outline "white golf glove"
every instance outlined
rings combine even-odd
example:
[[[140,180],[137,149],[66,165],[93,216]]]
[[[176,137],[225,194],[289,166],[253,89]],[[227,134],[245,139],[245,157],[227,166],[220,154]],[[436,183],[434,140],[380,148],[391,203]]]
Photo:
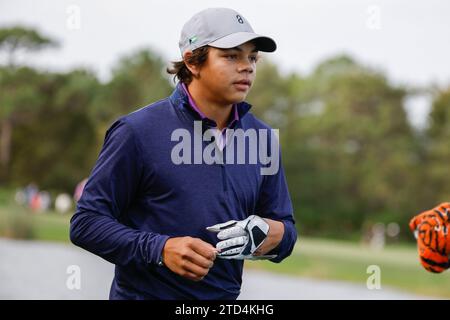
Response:
[[[217,243],[216,247],[220,252],[217,256],[224,259],[237,259],[241,260],[246,259],[252,260],[271,259],[276,257],[278,255],[270,255],[254,256],[253,254],[263,243],[266,238],[269,231],[269,225],[261,217],[254,215],[252,215],[242,221],[231,220],[227,222],[211,226],[206,228],[209,231],[218,233],[217,236],[221,241]]]

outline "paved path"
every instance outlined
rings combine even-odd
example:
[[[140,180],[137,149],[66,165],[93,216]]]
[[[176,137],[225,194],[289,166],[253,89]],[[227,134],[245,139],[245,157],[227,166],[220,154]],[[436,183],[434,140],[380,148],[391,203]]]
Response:
[[[113,265],[98,257],[72,245],[42,242],[9,240],[0,238],[0,299],[107,299],[113,274]],[[369,290],[363,285],[358,285],[335,281],[326,281],[287,276],[253,270],[245,270],[244,274],[242,292],[239,299],[370,299],[422,299],[422,297],[394,290]],[[67,268],[72,265],[79,266],[81,271],[81,290],[69,290],[66,283],[70,275]]]

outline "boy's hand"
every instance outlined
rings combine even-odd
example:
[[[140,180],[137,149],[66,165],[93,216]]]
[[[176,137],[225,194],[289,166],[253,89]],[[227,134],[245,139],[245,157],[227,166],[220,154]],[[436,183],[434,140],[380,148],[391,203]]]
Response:
[[[177,237],[175,238],[169,238],[166,242],[163,251],[163,262],[170,270],[179,275],[194,281],[200,281],[207,275],[214,262],[218,250],[210,244],[198,238],[186,237]]]
[[[218,233],[217,237],[221,240],[216,246],[220,253],[217,255],[221,258],[226,259],[247,259],[251,260],[268,259],[276,258],[276,255],[263,255],[261,251],[258,251],[264,244],[268,237],[270,226],[265,220],[256,215],[252,215],[247,218],[239,221],[231,220],[227,222],[208,227],[207,230]]]

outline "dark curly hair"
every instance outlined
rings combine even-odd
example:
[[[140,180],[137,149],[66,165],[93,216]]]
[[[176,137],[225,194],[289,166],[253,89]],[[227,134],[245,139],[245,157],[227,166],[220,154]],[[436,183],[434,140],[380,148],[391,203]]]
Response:
[[[193,75],[186,65],[184,60],[172,62],[172,67],[166,69],[167,73],[174,75],[174,83],[176,78],[183,83],[188,84],[192,81]],[[209,50],[209,46],[204,46],[197,49],[193,50],[192,54],[187,61],[189,63],[200,67],[206,62]]]

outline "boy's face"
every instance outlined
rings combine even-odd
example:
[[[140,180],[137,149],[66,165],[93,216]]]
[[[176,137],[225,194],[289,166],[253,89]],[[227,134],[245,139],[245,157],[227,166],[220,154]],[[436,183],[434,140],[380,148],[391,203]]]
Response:
[[[196,79],[206,91],[212,99],[222,104],[231,104],[241,102],[246,98],[255,77],[256,69],[256,64],[258,57],[258,52],[252,42],[247,42],[239,46],[231,49],[221,49],[210,47],[207,60],[199,70],[200,77]]]

